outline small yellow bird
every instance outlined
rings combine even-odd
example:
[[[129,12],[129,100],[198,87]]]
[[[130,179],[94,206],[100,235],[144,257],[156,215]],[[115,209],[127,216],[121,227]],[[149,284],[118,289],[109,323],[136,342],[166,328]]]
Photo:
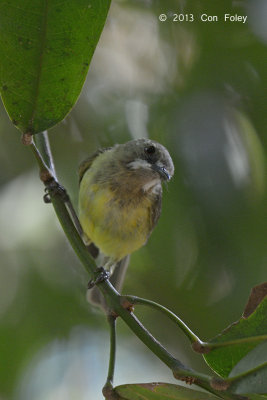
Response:
[[[147,139],[136,139],[123,144],[117,144],[110,148],[100,149],[82,163],[79,168],[80,183],[79,198],[79,216],[81,225],[83,229],[83,238],[87,245],[93,243],[105,257],[103,266],[112,273],[115,267],[127,264],[127,256],[145,244],[156,224],[161,213],[162,181],[169,181],[174,172],[173,162],[166,148],[157,142]],[[117,288],[119,284],[114,283]]]

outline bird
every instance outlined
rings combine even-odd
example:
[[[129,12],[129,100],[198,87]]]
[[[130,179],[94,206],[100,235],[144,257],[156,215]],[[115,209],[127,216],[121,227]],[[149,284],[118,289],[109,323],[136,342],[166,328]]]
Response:
[[[161,213],[162,197],[162,182],[168,182],[174,174],[174,167],[172,159],[167,149],[158,142],[144,138],[129,141],[122,144],[116,144],[112,147],[99,149],[80,164],[79,169],[79,219],[83,231],[82,236],[84,243],[100,254],[99,258],[105,270],[109,271],[111,275],[110,280],[116,289],[120,290],[128,263],[130,254],[145,245],[157,223]],[[93,287],[89,296],[91,303],[105,307],[105,303],[97,287]]]

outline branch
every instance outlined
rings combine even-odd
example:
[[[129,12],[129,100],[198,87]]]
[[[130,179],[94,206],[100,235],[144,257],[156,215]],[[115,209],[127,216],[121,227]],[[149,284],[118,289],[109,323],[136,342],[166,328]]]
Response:
[[[102,390],[102,392],[105,398],[109,398],[113,397],[111,395],[113,391],[113,383],[115,367],[116,349],[116,316],[115,316],[111,314],[107,316],[108,320],[108,321],[110,329],[110,349],[109,366],[107,379],[105,384]]]
[[[35,135],[34,140],[37,146],[37,149],[39,149],[39,155],[42,159],[44,165],[44,162],[52,173],[54,178],[57,179],[56,174],[55,166],[54,163],[51,150],[47,131],[44,131],[43,133],[39,135]]]
[[[165,307],[153,301],[135,296],[131,296],[127,295],[126,296],[122,296],[122,302],[127,301],[133,304],[134,306],[135,304],[142,305],[146,305],[155,309],[159,311],[165,315],[179,326],[180,328],[188,338],[191,343],[193,343],[197,342],[202,345],[204,344],[190,329],[178,316],[171,311]]]
[[[55,189],[58,183],[55,172],[54,164],[50,148],[48,137],[46,133],[39,133],[37,141],[40,147],[42,154],[37,147],[30,134],[23,134],[22,143],[27,145],[33,153],[39,167],[40,174],[40,178],[48,190],[52,204],[63,229],[70,243],[78,257],[89,274],[92,278],[97,267],[93,258],[91,257],[78,232],[74,225],[66,206],[66,199],[62,200],[62,195],[58,192],[53,190],[53,183]]]

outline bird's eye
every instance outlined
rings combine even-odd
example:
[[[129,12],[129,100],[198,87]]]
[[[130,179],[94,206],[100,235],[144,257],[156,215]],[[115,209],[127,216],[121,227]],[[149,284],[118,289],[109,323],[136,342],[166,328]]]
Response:
[[[156,150],[155,148],[156,147],[152,145],[150,146],[145,148],[144,150],[146,154],[150,155],[154,154]]]

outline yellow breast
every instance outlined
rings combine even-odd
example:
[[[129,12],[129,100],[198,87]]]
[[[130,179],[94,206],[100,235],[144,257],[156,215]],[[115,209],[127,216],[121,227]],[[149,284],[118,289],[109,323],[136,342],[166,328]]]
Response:
[[[92,175],[89,170],[85,174],[81,182],[79,198],[79,215],[81,224],[85,233],[92,242],[106,255],[112,258],[112,260],[117,261],[136,250],[145,244],[151,230],[151,199],[145,195],[132,201],[130,192],[128,202],[126,198],[122,200],[119,196],[119,191],[112,190],[108,185],[92,183]]]

